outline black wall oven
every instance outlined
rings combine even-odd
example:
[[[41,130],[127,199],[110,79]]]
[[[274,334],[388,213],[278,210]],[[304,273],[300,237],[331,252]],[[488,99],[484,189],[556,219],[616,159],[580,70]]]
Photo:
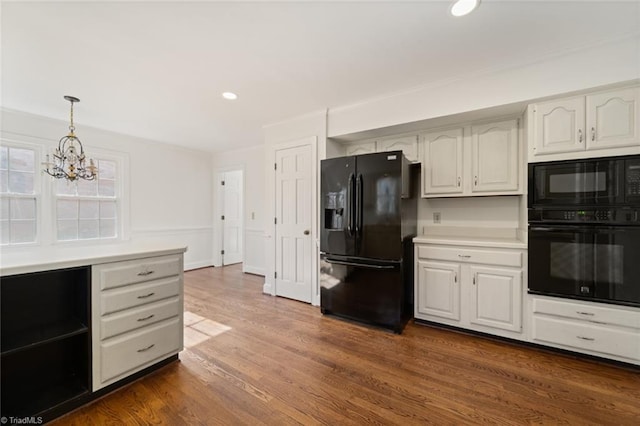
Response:
[[[529,293],[539,294],[635,306],[640,306],[640,156],[630,156],[529,164]]]

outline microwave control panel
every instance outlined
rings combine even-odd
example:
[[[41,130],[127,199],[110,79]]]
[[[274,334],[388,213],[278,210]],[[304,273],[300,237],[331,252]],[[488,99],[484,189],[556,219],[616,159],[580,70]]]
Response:
[[[626,167],[626,194],[632,196],[640,196],[640,160],[628,160]]]

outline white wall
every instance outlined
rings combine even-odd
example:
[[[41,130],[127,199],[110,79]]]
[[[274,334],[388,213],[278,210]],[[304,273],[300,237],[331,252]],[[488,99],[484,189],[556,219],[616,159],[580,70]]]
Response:
[[[83,126],[81,122],[76,122],[76,133],[83,143],[90,158],[92,149],[106,151],[128,158],[129,169],[128,174],[130,240],[164,244],[177,244],[189,247],[185,257],[185,270],[211,265],[212,257],[212,202],[211,153],[189,149],[94,128]],[[37,140],[50,152],[58,141],[68,130],[68,122],[48,118],[16,111],[2,109],[2,136],[16,141]]]
[[[244,215],[243,219],[244,239],[244,248],[243,271],[260,275],[265,275],[266,264],[265,259],[265,224],[268,216],[267,212],[265,191],[266,187],[264,163],[265,149],[263,145],[253,147],[227,151],[213,154],[212,166],[214,179],[218,172],[237,169],[243,169],[244,189]],[[214,265],[221,265],[220,252],[220,226],[215,226],[214,231]],[[213,194],[214,218],[218,216],[219,192],[214,185]]]
[[[330,109],[328,115],[328,137],[335,137],[363,131],[440,117],[570,92],[640,78],[640,36],[636,36],[601,45],[580,50],[566,52],[529,63],[502,69],[487,70],[460,78],[360,102],[356,104]]]
[[[467,228],[503,228],[513,230],[519,228],[520,212],[520,196],[498,196],[494,197],[466,197],[454,198],[418,199],[418,235],[424,234],[424,228],[448,227]],[[435,212],[440,213],[441,224],[435,224],[432,217]]]

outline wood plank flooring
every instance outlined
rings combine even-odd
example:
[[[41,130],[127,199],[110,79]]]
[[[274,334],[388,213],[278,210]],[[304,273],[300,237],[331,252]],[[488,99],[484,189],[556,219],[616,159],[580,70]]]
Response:
[[[60,425],[148,424],[188,425],[248,425],[329,424],[333,425],[500,424],[640,425],[640,371],[410,323],[401,336],[323,316],[316,307],[290,300],[261,294],[263,278],[241,273],[240,265],[221,268],[208,268],[185,273],[185,310],[195,314],[191,344],[196,344],[180,353],[180,360],[54,422]]]

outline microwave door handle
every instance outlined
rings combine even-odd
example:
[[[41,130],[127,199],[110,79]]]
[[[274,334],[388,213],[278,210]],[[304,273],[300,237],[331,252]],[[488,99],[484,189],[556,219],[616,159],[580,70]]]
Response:
[[[580,226],[560,225],[555,226],[530,226],[529,230],[537,232],[560,232],[567,233],[565,232],[578,233],[593,233],[595,228],[592,226]]]

